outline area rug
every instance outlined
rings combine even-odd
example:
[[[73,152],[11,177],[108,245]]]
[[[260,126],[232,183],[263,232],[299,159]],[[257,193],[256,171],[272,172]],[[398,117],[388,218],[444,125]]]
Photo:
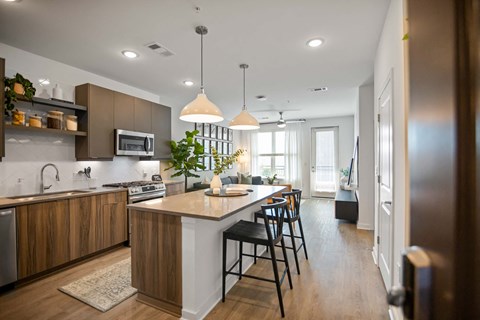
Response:
[[[89,275],[60,288],[59,290],[97,309],[103,312],[107,311],[133,295],[138,291],[131,286],[131,260],[129,258],[103,269],[97,271]]]

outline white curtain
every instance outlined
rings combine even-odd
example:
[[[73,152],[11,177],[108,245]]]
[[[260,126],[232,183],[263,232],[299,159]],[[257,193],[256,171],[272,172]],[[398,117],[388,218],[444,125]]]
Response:
[[[257,131],[241,131],[240,136],[240,142],[239,140],[240,148],[246,149],[246,161],[244,161],[240,167],[240,172],[244,173],[248,172],[253,175],[260,175],[256,172],[258,155],[257,141],[258,137]]]
[[[285,131],[285,177],[286,183],[291,183],[293,188],[302,188],[302,162],[303,147],[302,138],[302,123],[291,123],[286,126]]]

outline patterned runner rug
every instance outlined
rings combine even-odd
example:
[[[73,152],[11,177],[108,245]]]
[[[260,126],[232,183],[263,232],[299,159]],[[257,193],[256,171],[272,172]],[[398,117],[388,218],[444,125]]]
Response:
[[[58,289],[59,290],[97,309],[103,312],[107,311],[133,295],[138,291],[131,286],[131,260],[129,258],[108,267],[95,272],[69,284]]]

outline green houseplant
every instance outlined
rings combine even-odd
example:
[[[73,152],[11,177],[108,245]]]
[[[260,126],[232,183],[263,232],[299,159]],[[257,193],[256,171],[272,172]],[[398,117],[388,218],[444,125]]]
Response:
[[[17,73],[14,78],[4,78],[5,90],[5,102],[4,100],[5,108],[5,115],[10,115],[11,111],[15,108],[14,102],[16,102],[18,95],[23,95],[27,99],[31,101],[35,94],[36,90],[33,86],[32,82],[25,78],[21,74]]]
[[[186,137],[177,142],[170,140],[171,154],[171,158],[169,162],[170,166],[164,170],[174,169],[175,171],[172,177],[184,176],[185,182],[185,192],[187,189],[187,181],[188,177],[201,177],[194,173],[197,169],[205,169],[204,165],[200,163],[200,159],[203,158],[204,152],[204,146],[195,140],[195,136],[200,132],[197,130],[184,132]]]
[[[267,181],[269,185],[273,185],[275,181],[276,179],[277,181],[277,174],[275,174],[271,177],[267,177]]]
[[[232,155],[224,156],[220,156],[217,150],[213,147],[211,148],[214,164],[214,175],[210,184],[210,186],[214,193],[218,193],[220,188],[222,187],[222,183],[219,174],[224,173],[228,167],[237,161],[240,156],[244,154],[245,150],[241,149],[236,150]]]

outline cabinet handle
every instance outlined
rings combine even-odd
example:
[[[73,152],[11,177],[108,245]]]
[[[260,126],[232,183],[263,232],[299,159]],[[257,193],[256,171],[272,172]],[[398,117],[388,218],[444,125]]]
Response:
[[[13,214],[13,211],[0,211],[0,216],[7,216]]]

